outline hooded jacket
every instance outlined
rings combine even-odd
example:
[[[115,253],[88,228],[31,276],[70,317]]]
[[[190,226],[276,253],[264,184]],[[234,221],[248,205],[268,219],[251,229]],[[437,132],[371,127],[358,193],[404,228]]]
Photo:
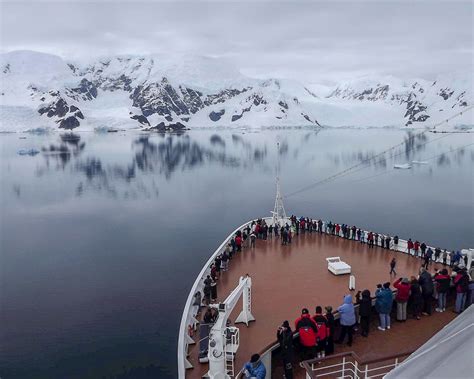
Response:
[[[370,297],[370,291],[368,290],[364,290],[361,295],[362,295],[359,305],[359,315],[362,317],[368,317],[371,315],[372,301]]]
[[[376,301],[375,305],[377,312],[381,313],[382,314],[388,314],[391,312],[393,301],[393,296],[392,291],[388,288],[382,288],[377,290],[375,294],[376,296]]]
[[[344,302],[338,309],[338,311],[340,315],[340,324],[345,326],[349,326],[354,325],[356,321],[355,317],[354,306],[352,303],[352,296],[347,294],[344,298]]]
[[[410,295],[413,305],[421,305],[422,301],[422,297],[420,285],[415,281],[415,282],[411,284],[411,295]]]
[[[286,330],[277,332],[277,339],[280,345],[281,351],[281,353],[284,358],[288,358],[291,359],[293,352],[293,333],[291,329],[287,328]]]
[[[423,271],[420,275],[420,276],[418,281],[422,290],[423,297],[424,296],[429,296],[433,293],[434,289],[433,282],[431,275],[428,271]]]
[[[400,279],[393,283],[393,285],[397,290],[396,301],[399,302],[407,302],[409,298],[410,290],[411,285],[408,283],[404,283],[403,284],[402,279]]]
[[[249,372],[250,376],[244,376],[250,378],[265,379],[266,375],[266,369],[264,365],[261,361],[259,361],[255,364],[250,363],[252,362],[247,362],[244,366],[244,370],[246,370]]]

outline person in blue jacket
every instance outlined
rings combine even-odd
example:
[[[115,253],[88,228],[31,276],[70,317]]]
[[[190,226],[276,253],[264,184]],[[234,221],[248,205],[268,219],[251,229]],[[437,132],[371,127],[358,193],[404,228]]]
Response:
[[[253,354],[251,357],[250,361],[245,364],[242,371],[245,378],[265,379],[266,375],[266,369],[264,365],[260,360],[260,355],[258,354]]]
[[[347,333],[348,335],[348,346],[352,346],[353,328],[356,322],[354,307],[352,300],[352,296],[349,294],[344,297],[344,301],[342,305],[337,309],[340,315],[340,319],[341,331],[339,338],[335,343],[341,344],[344,340]]]
[[[390,288],[390,283],[388,282],[383,285],[383,286],[379,284],[375,293],[376,299],[375,308],[379,314],[380,324],[378,328],[379,330],[384,331],[390,328],[390,314],[392,309],[393,301],[393,294]]]

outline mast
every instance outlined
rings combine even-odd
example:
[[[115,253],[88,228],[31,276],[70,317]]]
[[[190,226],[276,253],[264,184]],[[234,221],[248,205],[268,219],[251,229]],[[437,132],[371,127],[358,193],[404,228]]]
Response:
[[[280,183],[280,177],[279,179],[280,171],[280,155],[279,142],[277,142],[277,157],[276,180],[276,193],[275,204],[273,212],[272,211],[273,217],[273,224],[276,225],[276,224],[283,225],[286,221],[286,214],[283,203],[283,199],[281,194]]]

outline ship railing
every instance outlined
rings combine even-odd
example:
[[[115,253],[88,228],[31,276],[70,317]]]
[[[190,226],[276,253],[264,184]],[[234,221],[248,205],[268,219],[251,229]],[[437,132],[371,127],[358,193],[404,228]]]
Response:
[[[198,323],[196,316],[200,308],[198,305],[193,305],[194,297],[197,292],[203,293],[205,279],[210,273],[212,264],[217,256],[223,253],[227,245],[235,235],[237,231],[241,231],[252,224],[254,219],[243,224],[234,230],[215,251],[204,266],[195,281],[189,293],[182,316],[178,340],[178,374],[179,378],[184,378],[186,369],[193,367],[188,358],[188,346],[195,343],[194,339],[189,335],[190,328],[195,331]],[[399,239],[397,244],[394,243],[392,238],[389,246],[390,250],[408,254],[408,240]],[[272,353],[278,346],[278,344],[272,344],[263,350],[262,360],[264,360],[268,369],[271,365],[271,357]],[[468,259],[467,267],[470,267],[474,250],[472,249],[463,249],[461,255],[467,255]],[[332,234],[327,231],[328,222],[323,221],[322,229],[324,234]],[[273,221],[272,217],[261,218],[270,225]],[[451,264],[451,255],[448,250],[447,260],[447,264]],[[369,231],[363,230],[365,242]],[[435,247],[427,245],[427,249],[430,248],[434,251]],[[379,237],[389,235],[379,233]],[[437,262],[442,262],[442,257],[438,258]],[[410,255],[415,255],[412,249]],[[337,320],[338,316],[336,311],[335,317]],[[341,233],[335,236],[342,237]]]
[[[392,235],[389,247],[389,249],[395,251],[415,256],[415,252],[412,248],[409,254],[408,252],[408,240],[400,239],[399,237],[397,245],[394,243]],[[474,250],[472,249],[461,249],[461,256],[468,256],[468,262],[466,267],[470,267]],[[323,221],[323,233],[337,236],[342,238],[342,231],[338,234],[332,234],[327,231],[327,226],[330,222]],[[451,266],[451,253],[455,253],[455,251],[450,251],[446,250],[447,254],[446,263]],[[445,251],[443,249],[441,254],[436,261],[433,254],[432,260],[435,262],[442,263],[443,261],[442,255]],[[365,243],[367,243],[367,238],[369,231],[360,229],[364,234]],[[436,247],[428,245],[427,244],[426,251],[430,248],[434,251],[436,250]],[[381,236],[385,237],[389,235],[387,234],[378,233],[379,237]],[[356,238],[354,241],[359,242]]]
[[[224,252],[227,245],[235,235],[237,231],[241,231],[255,221],[255,219],[247,222],[241,225],[230,234],[213,253],[208,260],[197,277],[189,293],[182,315],[178,339],[178,378],[184,378],[186,369],[193,367],[188,358],[188,346],[196,343],[190,334],[191,331],[195,332],[198,324],[197,315],[200,309],[200,305],[194,305],[196,293],[200,292],[202,295],[204,287],[204,281],[211,271],[211,267],[216,257]],[[262,218],[268,224],[272,224],[272,217]]]
[[[414,351],[408,351],[388,356],[370,360],[363,360],[353,351],[336,354],[321,358],[317,358],[301,362],[301,366],[306,370],[306,379],[312,379],[330,377],[358,379],[377,378],[382,378],[391,371],[403,362]]]
[[[279,349],[280,345],[278,341],[274,341],[274,342],[270,344],[259,352],[262,361],[267,369],[267,371],[271,372],[272,364],[273,352],[278,349]],[[359,317],[359,312],[360,304],[354,304],[354,309],[357,320]],[[336,321],[340,320],[340,314],[336,309],[333,314],[335,322]],[[295,331],[293,334],[293,339],[295,340],[299,338],[299,333]],[[371,297],[371,304],[374,308],[376,300],[376,297]],[[398,290],[394,289],[392,291],[394,299]],[[242,378],[240,370],[236,377],[237,379]],[[336,355],[332,355],[333,358]]]

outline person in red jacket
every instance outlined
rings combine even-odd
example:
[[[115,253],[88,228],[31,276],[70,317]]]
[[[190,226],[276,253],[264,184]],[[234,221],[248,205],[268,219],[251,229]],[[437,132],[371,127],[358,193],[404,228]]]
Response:
[[[414,243],[414,255],[417,256],[418,256],[418,254],[420,247],[420,243],[417,239]]]
[[[453,312],[457,313],[461,313],[464,309],[465,304],[467,296],[467,293],[469,289],[469,275],[467,274],[467,270],[463,267],[458,273],[454,279],[453,283],[456,289],[456,294],[455,309]]]
[[[317,358],[321,358],[325,357],[326,343],[329,336],[328,320],[322,313],[322,307],[317,305],[316,309],[316,313],[313,317],[313,319],[316,324],[318,329],[316,339],[316,344]]]
[[[436,285],[438,296],[438,306],[435,310],[438,312],[444,312],[446,307],[446,301],[447,293],[450,287],[451,279],[448,273],[447,269],[443,269],[436,273],[434,278]]]
[[[397,320],[402,322],[406,321],[407,317],[407,304],[410,294],[410,284],[408,278],[400,278],[392,284],[397,290],[397,294],[395,299],[397,303]]]
[[[242,237],[239,233],[235,238],[235,240],[237,252],[240,252],[242,249]]]
[[[303,349],[303,359],[305,360],[314,358],[314,353],[316,344],[317,336],[318,329],[316,324],[310,315],[308,309],[304,308],[303,307],[301,316],[295,320],[295,331],[299,333],[299,342]]]
[[[411,239],[411,237],[407,242],[407,250],[408,254],[411,254],[411,250],[414,248],[414,245]]]

